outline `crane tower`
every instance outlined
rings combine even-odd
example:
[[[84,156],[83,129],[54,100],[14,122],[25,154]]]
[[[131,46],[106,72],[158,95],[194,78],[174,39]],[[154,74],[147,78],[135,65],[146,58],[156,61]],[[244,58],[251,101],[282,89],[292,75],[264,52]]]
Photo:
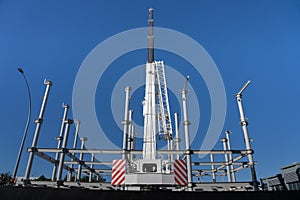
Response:
[[[143,102],[144,132],[142,157],[134,160],[133,157],[128,154],[130,143],[126,148],[126,143],[131,137],[128,131],[129,121],[128,115],[129,111],[129,99],[130,87],[126,88],[125,118],[123,122],[124,126],[123,155],[123,159],[115,162],[113,165],[112,183],[125,186],[128,188],[132,186],[143,188],[152,187],[166,186],[175,184],[174,175],[172,168],[173,159],[171,154],[166,157],[157,157],[157,133],[159,139],[163,139],[167,142],[168,150],[172,150],[172,126],[165,73],[164,62],[154,60],[154,45],[153,22],[153,9],[149,8],[148,31],[148,55],[145,72],[146,72],[145,83],[145,94]]]

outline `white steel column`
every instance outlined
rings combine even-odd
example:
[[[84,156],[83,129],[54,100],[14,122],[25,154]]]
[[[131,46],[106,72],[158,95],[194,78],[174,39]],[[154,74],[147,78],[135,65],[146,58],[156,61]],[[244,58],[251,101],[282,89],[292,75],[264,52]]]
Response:
[[[212,177],[214,184],[216,181],[216,173],[215,175],[216,171],[214,165],[214,158],[213,154],[210,154],[210,159],[212,164],[211,167],[212,173]]]
[[[63,141],[61,148],[60,159],[58,167],[57,176],[57,185],[59,186],[63,185],[62,174],[63,167],[64,163],[66,149],[68,138],[70,125],[74,122],[72,121],[74,120],[68,119],[64,121],[65,125],[65,129]]]
[[[231,171],[232,181],[235,182],[236,182],[235,174],[234,169],[232,153],[230,153],[229,156],[229,161],[231,161],[230,169]],[[226,131],[225,134],[226,134],[227,144],[228,150],[231,150],[231,146],[229,134],[230,136],[231,132],[230,131]]]
[[[190,123],[188,119],[187,99],[187,95],[186,97],[187,92],[186,88],[189,78],[189,76],[187,76],[184,88],[181,92],[182,96],[183,110],[183,122],[185,134],[185,143],[186,149],[187,167],[188,185],[188,189],[189,191],[193,191],[192,184],[192,174],[191,159],[190,142],[189,131],[189,127]]]
[[[57,145],[57,149],[61,148],[61,144],[63,137],[64,130],[65,126],[65,121],[67,118],[68,111],[69,109],[69,105],[63,103],[62,107],[64,108],[63,116],[61,125],[59,137],[57,137],[58,144]],[[56,180],[56,173],[58,164],[59,163],[55,164],[53,168],[51,180],[54,181]],[[55,160],[58,161],[59,155],[58,151],[55,155]]]
[[[175,140],[176,150],[180,150],[180,141],[179,132],[178,117],[178,113],[174,113],[175,127],[175,135],[176,133]],[[180,154],[175,155],[177,156],[176,159],[179,159],[180,158]]]
[[[41,125],[43,121],[43,116],[45,111],[46,103],[47,105],[48,96],[50,91],[51,85],[52,87],[52,83],[49,79],[48,81],[44,80],[44,84],[46,85],[46,88],[40,112],[38,119],[35,120],[36,126],[36,128],[33,140],[29,157],[25,174],[24,183],[26,185],[30,184],[30,176],[35,150],[36,152],[36,147],[40,131]]]
[[[73,149],[76,149],[77,145],[78,137],[79,132],[80,122],[79,120],[75,120],[75,132],[73,145]],[[72,171],[69,171],[68,174],[67,181],[71,181],[72,179]],[[75,165],[71,164],[70,167],[71,168],[73,169],[73,166]],[[74,178],[74,182],[76,182],[76,175]],[[75,155],[75,153],[72,154]],[[74,160],[72,159],[71,159],[72,161]]]
[[[250,83],[250,80],[249,80],[236,95],[236,99],[238,104],[238,107],[240,115],[240,124],[241,124],[244,135],[244,137],[247,153],[248,158],[249,162],[249,165],[251,173],[252,179],[254,186],[255,191],[258,191],[258,185],[255,168],[252,153],[253,155],[253,150],[251,149],[249,136],[247,127],[248,123],[246,120],[243,109],[242,100],[242,93]]]
[[[130,95],[131,87],[127,86],[125,89],[126,94],[125,97],[125,103],[124,120],[122,121],[123,127],[124,125],[123,136],[123,153],[122,158],[124,159],[128,159],[126,158],[127,150],[127,141],[128,135],[129,119],[128,121],[129,115],[129,109]]]
[[[156,159],[156,111],[155,96],[156,98],[155,89],[155,75],[156,73],[155,68],[155,64],[154,62],[152,63],[147,63],[146,66],[146,77],[145,94],[145,98],[143,102],[143,106],[144,126],[144,130],[143,159]]]
[[[228,156],[225,152],[224,154],[225,160],[226,171],[227,177],[228,182],[231,182],[231,176],[230,169],[228,161]],[[226,142],[227,144],[227,140],[226,138],[222,138],[221,141],[223,144],[223,150],[226,151],[227,149],[226,144],[227,146]]]
[[[77,181],[78,182],[80,182],[82,169],[82,164],[80,163],[78,166]],[[87,138],[86,137],[82,137],[81,139],[80,137],[81,143],[81,149],[82,151],[85,147],[85,143],[87,140]],[[81,162],[83,161],[83,153],[80,153],[79,159],[80,161]]]

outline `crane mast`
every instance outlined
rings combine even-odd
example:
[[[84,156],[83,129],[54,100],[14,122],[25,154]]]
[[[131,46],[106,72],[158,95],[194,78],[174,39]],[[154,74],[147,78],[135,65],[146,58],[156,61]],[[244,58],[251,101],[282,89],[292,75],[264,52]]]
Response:
[[[164,61],[154,61],[154,45],[153,22],[153,9],[149,8],[148,31],[148,55],[145,70],[145,95],[142,103],[143,105],[144,128],[142,157],[133,159],[124,155],[130,150],[124,146],[123,160],[116,160],[116,163],[122,163],[126,162],[127,169],[125,170],[125,165],[113,165],[113,180],[121,179],[119,185],[123,185],[127,187],[133,187],[137,186],[146,189],[150,187],[153,189],[160,186],[173,185],[175,184],[174,173],[172,170],[172,157],[169,153],[166,159],[163,155],[157,156],[157,136],[159,133],[159,138],[164,138],[168,143],[168,150],[172,150],[172,127],[167,88],[164,65]],[[122,177],[117,173],[121,170],[119,166],[122,166]],[[124,134],[124,141],[126,141],[127,134]],[[127,114],[127,109],[124,113]],[[129,100],[129,97],[125,98]]]
[[[145,97],[143,103],[144,129],[143,159],[156,159],[156,139],[157,127],[158,129],[158,134],[163,135],[163,139],[168,140],[168,149],[170,150],[171,147],[170,142],[172,139],[172,126],[171,121],[167,87],[165,74],[164,65],[163,61],[154,61],[154,46],[153,23],[153,9],[149,9],[148,32],[148,57],[146,67]]]

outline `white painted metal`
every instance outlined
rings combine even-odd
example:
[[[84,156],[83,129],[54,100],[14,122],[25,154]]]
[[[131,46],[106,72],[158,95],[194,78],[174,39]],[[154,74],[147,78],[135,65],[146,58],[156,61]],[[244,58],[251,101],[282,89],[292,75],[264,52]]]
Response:
[[[183,122],[185,134],[185,142],[186,150],[187,166],[188,184],[188,190],[191,191],[193,190],[192,185],[192,174],[191,159],[190,144],[189,131],[189,127],[190,123],[188,119],[187,99],[187,95],[186,97],[187,92],[186,88],[188,83],[189,77],[188,75],[183,89],[181,92],[182,96],[183,114]]]
[[[127,144],[128,132],[129,122],[128,117],[129,119],[129,109],[130,95],[131,87],[127,86],[125,89],[126,94],[125,99],[125,103],[124,120],[123,119],[122,123],[124,127],[123,143],[123,147],[122,158],[124,159],[128,159],[126,158],[127,148]]]
[[[31,148],[33,151],[31,151],[29,157],[25,174],[24,183],[26,185],[30,184],[30,179],[29,181],[32,165],[34,157],[34,149],[35,151],[36,147],[40,131],[41,125],[43,121],[44,111],[45,113],[45,108],[47,103],[48,97],[52,83],[50,80],[44,80],[44,84],[46,85],[46,88],[42,103],[38,119],[35,120],[36,126],[35,132]]]
[[[248,157],[251,174],[254,187],[257,192],[258,189],[258,185],[255,168],[252,153],[253,155],[253,150],[251,149],[249,136],[247,127],[248,123],[246,120],[243,109],[242,100],[242,93],[250,83],[250,80],[249,80],[236,95],[236,98],[240,115],[240,124],[241,124],[244,135],[244,139],[247,151],[248,151],[247,155]]]
[[[73,145],[73,149],[76,149],[77,145],[78,137],[79,132],[80,122],[79,120],[75,120],[75,132]],[[68,173],[67,180],[70,181],[71,181],[72,177],[72,171],[68,171]],[[73,164],[72,165],[71,163],[70,168],[73,168]],[[76,181],[76,177],[75,175],[74,181]],[[75,156],[75,153],[72,154]],[[72,158],[71,161],[74,161]]]
[[[146,75],[145,94],[145,98],[143,102],[144,127],[143,154],[143,159],[156,159],[156,114],[155,93],[155,82],[156,84],[155,75],[155,63],[147,63],[146,66]]]
[[[81,177],[82,168],[82,164],[79,164],[78,166],[77,181],[80,181]],[[81,149],[83,150],[85,147],[85,143],[87,140],[87,138],[86,137],[82,137],[81,139],[80,137],[81,143]],[[79,160],[82,161],[83,161],[83,155],[85,154],[81,153],[80,152]]]
[[[62,185],[62,173],[64,162],[65,157],[65,153],[64,149],[66,148],[68,139],[70,125],[73,123],[73,122],[74,121],[69,119],[64,121],[65,125],[65,129],[63,138],[63,142],[61,147],[62,151],[60,154],[60,158],[58,167],[57,176],[57,182],[58,186]]]
[[[225,160],[226,170],[227,178],[228,182],[231,182],[231,173],[228,161],[228,155],[226,154],[224,154]],[[221,141],[223,145],[223,149],[226,150],[227,150],[227,145],[226,147],[227,143],[227,139],[226,138],[222,138]]]
[[[230,131],[226,131],[225,134],[226,134],[227,144],[228,150],[231,150],[231,146],[230,137],[229,135],[232,133]],[[236,179],[235,174],[233,170],[234,168],[232,164],[231,163],[230,167],[232,179],[233,182],[236,182]],[[232,158],[232,154],[229,154],[229,160],[231,161],[233,157]]]
[[[214,164],[214,158],[213,154],[210,154],[210,158],[212,165],[211,163],[211,168],[212,178],[213,182],[216,182],[216,173],[215,175],[216,171],[214,166],[215,162]]]
[[[68,111],[69,109],[69,105],[63,103],[62,106],[64,109],[62,120],[59,136],[60,137],[57,137],[58,144],[57,145],[57,149],[61,148],[61,144],[63,137],[63,135],[65,127],[65,121],[67,118]],[[56,163],[53,168],[51,180],[55,182],[57,167]],[[59,155],[58,151],[55,156],[55,160],[58,160],[59,156]]]
[[[163,134],[164,138],[171,142],[172,138],[172,126],[170,110],[169,104],[167,87],[166,80],[164,65],[164,61],[155,61],[156,70],[157,84],[158,85],[157,90],[159,108],[158,113],[159,124],[158,127],[158,132],[159,134]]]
[[[179,136],[179,132],[178,117],[178,113],[174,113],[175,127],[175,135],[176,133],[175,140],[175,146],[177,151],[181,150],[180,149],[180,141],[181,141]],[[175,155],[178,157],[175,159],[179,159],[180,158],[180,154]]]

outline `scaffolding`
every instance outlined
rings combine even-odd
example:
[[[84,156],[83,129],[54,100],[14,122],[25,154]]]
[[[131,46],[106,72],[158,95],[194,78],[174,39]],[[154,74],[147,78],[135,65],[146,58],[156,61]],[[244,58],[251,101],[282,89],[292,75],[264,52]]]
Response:
[[[104,175],[111,175],[112,169],[108,166],[112,166],[112,160],[100,160],[95,159],[96,155],[123,155],[124,149],[115,150],[111,149],[86,149],[85,144],[88,138],[80,138],[81,142],[81,148],[76,148],[76,145],[80,131],[78,120],[68,119],[67,114],[68,105],[63,104],[63,110],[62,125],[60,133],[57,139],[57,146],[52,148],[45,148],[37,147],[38,140],[41,135],[39,133],[42,119],[52,82],[45,80],[46,89],[43,100],[39,117],[35,122],[36,126],[35,136],[31,147],[27,149],[29,156],[25,177],[23,181],[16,182],[19,185],[29,186],[41,184],[56,187],[70,187],[79,186],[82,173],[89,175],[89,183],[81,183],[80,186],[93,189],[99,188],[101,184],[102,189],[121,189],[117,186],[113,186],[109,183],[92,183],[92,177],[100,177]],[[247,148],[243,150],[237,150],[232,148],[229,135],[230,131],[225,132],[225,138],[221,139],[223,146],[223,150],[197,150],[188,148],[184,149],[179,148],[181,139],[177,131],[175,137],[176,150],[157,150],[157,154],[169,156],[167,155],[177,156],[184,159],[190,156],[190,178],[188,180],[190,187],[180,187],[180,190],[201,191],[209,186],[210,189],[221,187],[225,190],[232,190],[232,184],[241,188],[250,188],[250,190],[258,190],[258,185],[255,172],[253,157],[254,152],[251,148],[248,133],[244,135],[244,140]],[[30,173],[35,156],[39,157],[53,165],[54,169],[52,174],[51,181],[46,182],[37,182],[30,179]],[[251,181],[236,182],[236,173],[246,168],[250,168],[252,179]],[[236,95],[240,111],[242,131],[245,131],[245,127],[248,124],[242,110],[241,91]],[[128,145],[125,150],[127,155],[133,156],[130,158],[141,156],[144,151],[135,149],[133,145]],[[127,124],[130,128],[130,142],[134,143],[135,139],[134,134],[134,130],[132,122],[132,110],[128,110],[129,115]],[[75,120],[74,146],[70,147],[68,145],[70,126],[74,125]],[[193,160],[193,155],[209,155],[211,161],[199,161]],[[206,176],[211,177],[211,182],[201,182],[201,177]],[[69,174],[66,182],[62,178],[63,169]],[[173,186],[166,186],[171,189],[178,190],[178,185],[174,184]],[[183,124],[187,126],[189,123],[187,118],[183,118]],[[75,179],[71,181],[72,174],[76,174]],[[217,180],[218,175],[222,177],[222,181]],[[175,123],[178,124],[178,118],[175,116]],[[186,90],[181,90],[182,94],[185,94]],[[246,84],[246,88],[250,82],[249,80]],[[186,96],[183,96],[183,101],[187,98]],[[223,178],[227,176],[227,181]],[[92,158],[89,160],[84,158]],[[171,173],[175,173],[172,169]]]

